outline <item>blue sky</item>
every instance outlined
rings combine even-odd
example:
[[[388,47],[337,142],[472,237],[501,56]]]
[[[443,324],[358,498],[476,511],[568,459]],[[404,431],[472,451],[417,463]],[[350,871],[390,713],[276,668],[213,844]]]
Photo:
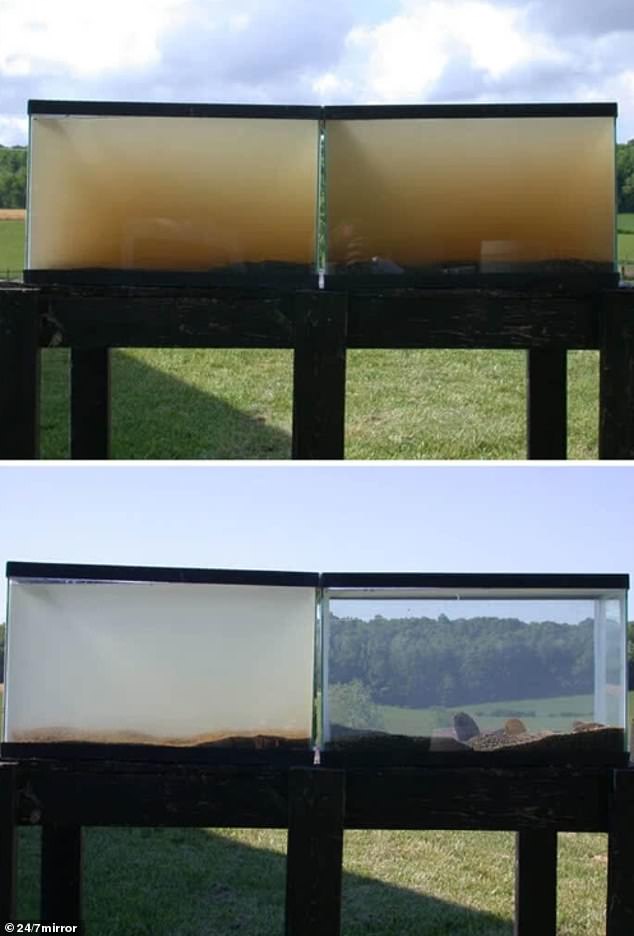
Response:
[[[4,566],[7,560],[111,563],[320,571],[557,572],[626,572],[634,576],[634,465],[377,465],[189,465],[0,465],[0,602],[5,602]]]
[[[619,140],[634,138],[634,5],[631,0],[452,0],[301,0],[114,0],[105,3],[87,0],[1,0],[0,5],[0,143],[25,143],[27,98],[43,98],[278,103],[376,103],[569,101],[614,100],[620,105]]]

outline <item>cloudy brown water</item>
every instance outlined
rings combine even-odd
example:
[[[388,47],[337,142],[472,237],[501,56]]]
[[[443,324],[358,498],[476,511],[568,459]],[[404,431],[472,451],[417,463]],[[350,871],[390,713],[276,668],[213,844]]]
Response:
[[[609,272],[614,262],[614,120],[609,117],[541,118],[504,118],[349,120],[329,121],[327,126],[329,263],[337,267],[379,259],[409,268],[467,264],[482,272],[510,272],[524,264],[601,264]]]
[[[28,266],[32,269],[132,269],[200,271],[228,268],[245,263],[280,262],[314,268],[316,249],[316,205],[318,145],[318,122],[313,120],[255,118],[55,117],[33,116],[31,127],[31,151],[32,155]]]

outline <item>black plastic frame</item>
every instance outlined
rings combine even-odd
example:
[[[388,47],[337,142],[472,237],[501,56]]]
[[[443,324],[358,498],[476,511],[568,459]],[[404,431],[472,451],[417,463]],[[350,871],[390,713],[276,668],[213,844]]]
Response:
[[[370,573],[334,573],[321,573],[320,582],[322,588],[397,588],[401,587],[420,588],[510,588],[523,589],[527,588],[582,589],[613,590],[629,588],[629,574],[605,574],[531,573],[527,574],[505,573]]]
[[[559,103],[441,104],[407,105],[345,105],[324,107],[324,117],[328,120],[375,119],[451,118],[465,118],[469,117],[488,118],[547,117],[559,118],[566,117],[617,117],[619,108],[615,102],[593,102],[591,103]]]
[[[256,570],[241,570],[103,565],[26,562],[8,561],[6,568],[7,578],[17,579],[96,582],[144,582],[186,584],[214,584],[318,587],[319,577],[318,573]]]
[[[416,755],[395,751],[388,753],[360,745],[349,751],[335,750],[325,747],[320,750],[320,764],[326,768],[401,767],[448,767],[463,768],[542,767],[546,766],[561,767],[599,766],[604,767],[627,767],[630,759],[629,752],[624,751],[613,754],[585,754],[554,757],[550,751],[547,757],[539,751],[523,752],[502,749],[485,753],[479,752],[427,752]]]
[[[123,269],[112,268],[106,269],[25,269],[23,273],[23,282],[30,285],[142,286],[245,289],[253,288],[280,291],[318,289],[319,275],[316,271],[308,273],[227,273],[221,272],[150,270],[129,268]]]
[[[326,272],[324,278],[324,288],[333,291],[353,290],[360,293],[414,288],[423,289],[457,289],[540,290],[570,294],[584,293],[598,289],[618,287],[621,275],[615,270],[609,272],[591,273],[585,272],[564,274],[540,272],[535,274],[527,273],[480,273],[459,274],[451,272],[434,274],[389,274]]]
[[[381,119],[493,117],[588,117],[618,116],[618,106],[613,102],[571,103],[465,104],[385,105],[336,105],[332,106],[247,104],[131,102],[45,99],[33,99],[28,101],[27,115],[203,117],[265,117],[295,119],[335,120],[342,119]]]
[[[199,584],[281,585],[323,588],[519,588],[625,590],[629,588],[629,574],[543,573],[429,573],[407,572],[307,572],[167,567],[9,561],[6,565],[6,577],[18,579],[80,581],[153,582]]]
[[[320,120],[322,113],[322,107],[310,105],[298,105],[182,103],[95,101],[77,100],[71,101],[43,99],[33,99],[28,101],[27,111],[29,116],[41,115],[74,116],[111,116],[186,117],[200,118],[213,117],[236,117],[302,119]]]
[[[296,766],[312,766],[314,762],[314,751],[311,742],[304,747],[257,748],[253,747],[180,747],[156,745],[73,742],[29,743],[19,742],[1,742],[0,747],[0,757],[9,759],[34,760],[109,761],[212,765],[289,767]]]

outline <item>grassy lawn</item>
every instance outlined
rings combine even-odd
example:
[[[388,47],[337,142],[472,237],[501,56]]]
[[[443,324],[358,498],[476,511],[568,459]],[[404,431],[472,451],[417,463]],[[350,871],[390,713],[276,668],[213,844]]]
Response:
[[[21,220],[0,220],[0,279],[6,276],[7,271],[21,271],[24,266],[24,248],[25,222]]]
[[[387,705],[376,705],[376,710],[381,719],[383,729],[395,733],[410,735],[426,735],[441,724],[445,725],[453,713],[464,710],[474,716],[480,728],[488,730],[500,728],[507,717],[520,717],[529,731],[547,728],[554,730],[569,729],[574,719],[589,721],[593,720],[593,697],[589,695],[575,695],[545,699],[527,699],[468,704],[464,706],[455,706],[440,710],[407,708]],[[634,713],[634,690],[629,695],[629,711]]]
[[[112,454],[114,458],[289,458],[291,445],[292,352],[280,351],[134,349],[112,353]],[[350,351],[347,384],[346,456],[352,459],[403,458],[420,459],[525,458],[525,356],[523,352],[421,350],[417,351]],[[598,356],[594,351],[569,353],[569,458],[585,459],[597,457],[598,407]],[[68,353],[62,349],[43,353],[42,454],[44,458],[65,458],[68,454]]]
[[[618,250],[620,262],[627,262],[634,263],[634,213],[623,213],[618,216]]]
[[[242,458],[265,459],[290,457],[291,433],[292,354],[286,351],[133,349],[113,352],[112,453],[114,458]],[[346,454],[349,459],[504,459],[525,457],[525,356],[524,352],[419,350],[407,351],[350,351],[347,388]],[[598,359],[595,352],[569,353],[569,458],[588,459],[597,458]],[[46,458],[65,458],[68,454],[68,357],[66,351],[54,350],[43,354],[42,455]],[[0,269],[22,268],[23,221],[0,221]],[[621,215],[619,224],[634,230],[634,215]]]
[[[278,936],[283,930],[285,832],[248,830],[215,831],[208,830],[88,829],[85,833],[85,915],[90,936],[223,936],[235,932],[247,936]],[[347,831],[344,850],[343,936],[512,936],[514,836],[509,833],[492,833]],[[604,928],[606,837],[599,834],[562,834],[559,838],[559,936],[597,936]],[[38,918],[37,866],[39,850],[39,831],[26,828],[20,835],[19,918]]]

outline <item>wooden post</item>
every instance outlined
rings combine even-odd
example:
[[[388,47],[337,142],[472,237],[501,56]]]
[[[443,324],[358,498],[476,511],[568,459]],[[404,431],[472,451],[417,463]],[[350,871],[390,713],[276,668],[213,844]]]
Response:
[[[43,922],[81,923],[82,915],[82,830],[80,826],[43,823],[42,828],[41,871],[41,918]]]
[[[516,833],[515,898],[515,915],[514,936],[555,936],[557,915],[557,832],[549,830]]]
[[[0,459],[33,459],[39,457],[39,315],[37,296],[20,289],[0,291]]]
[[[286,921],[286,936],[339,936],[340,926],[345,780],[343,771],[318,768],[293,768],[289,774],[289,826],[287,858]]]
[[[600,407],[599,434],[599,458],[604,459],[634,459],[634,289],[625,289],[618,292],[612,291],[603,294],[600,307]]]
[[[16,910],[17,848],[17,833],[16,826],[17,806],[16,783],[16,764],[4,761],[0,766],[0,922],[7,922],[15,920]]]
[[[567,455],[567,354],[566,350],[550,349],[536,349],[527,351],[527,447],[529,459],[565,459]]]
[[[613,771],[614,782],[608,824],[608,876],[606,936],[630,936],[634,931],[634,768]]]
[[[107,459],[109,455],[110,429],[110,353],[108,348],[97,348],[93,349],[71,349],[71,459]]]
[[[292,453],[294,459],[340,459],[344,458],[347,295],[317,291],[296,293],[294,302],[295,334],[293,404],[293,432]]]

